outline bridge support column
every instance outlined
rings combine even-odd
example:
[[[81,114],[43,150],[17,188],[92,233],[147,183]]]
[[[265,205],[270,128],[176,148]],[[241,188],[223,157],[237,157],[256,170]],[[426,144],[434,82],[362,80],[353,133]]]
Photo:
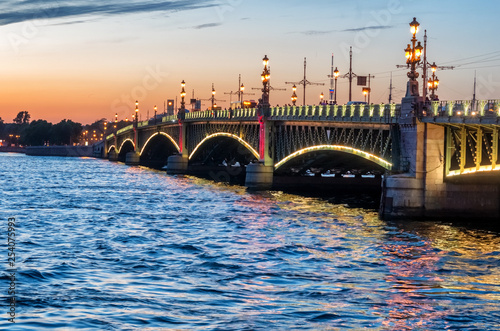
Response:
[[[245,186],[252,190],[266,190],[271,188],[273,183],[273,178],[274,166],[267,166],[261,163],[251,163],[246,167],[246,171]]]
[[[176,155],[172,155],[168,157],[167,164],[167,174],[171,175],[180,174],[184,174],[187,172],[188,164],[188,157],[185,155],[178,154]]]
[[[133,166],[141,164],[140,163],[140,154],[134,151],[133,151],[126,153],[126,159],[125,164],[128,165],[133,165]]]
[[[108,160],[111,161],[115,162],[118,161],[118,155],[114,149],[112,150],[108,153]]]

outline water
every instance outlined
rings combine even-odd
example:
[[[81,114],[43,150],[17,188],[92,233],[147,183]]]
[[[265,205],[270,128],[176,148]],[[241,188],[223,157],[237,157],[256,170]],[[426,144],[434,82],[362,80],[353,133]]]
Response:
[[[18,154],[0,154],[0,214],[2,231],[0,292],[3,299],[0,328],[12,330],[62,330],[77,329],[100,330],[255,330],[332,330],[342,329],[401,330],[500,330],[500,236],[497,232],[429,222],[410,222],[390,223],[379,220],[375,211],[328,203],[322,200],[275,192],[248,194],[243,187],[228,186],[194,178],[167,177],[163,172],[92,159],[26,157]],[[8,323],[7,306],[7,220],[15,216],[17,225],[17,294],[16,324]]]

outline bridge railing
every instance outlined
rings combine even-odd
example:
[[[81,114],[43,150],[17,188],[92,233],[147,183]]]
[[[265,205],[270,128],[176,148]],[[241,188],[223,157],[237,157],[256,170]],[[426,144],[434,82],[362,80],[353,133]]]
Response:
[[[396,121],[400,111],[400,105],[392,104],[371,104],[369,105],[330,105],[308,106],[292,106],[276,107],[271,109],[271,119],[278,120],[322,120],[360,122],[391,122]]]
[[[127,131],[133,129],[133,124],[130,125],[118,130],[117,133],[117,135]]]
[[[243,109],[219,110],[209,110],[190,112],[185,114],[185,120],[200,120],[219,119],[221,120],[226,119],[247,120],[251,120],[256,119],[256,115],[257,113],[255,108],[247,108]]]
[[[436,101],[426,102],[421,116],[427,117],[444,118],[480,118],[484,117],[491,118],[500,118],[500,99],[494,99],[490,100],[466,100],[444,101]]]

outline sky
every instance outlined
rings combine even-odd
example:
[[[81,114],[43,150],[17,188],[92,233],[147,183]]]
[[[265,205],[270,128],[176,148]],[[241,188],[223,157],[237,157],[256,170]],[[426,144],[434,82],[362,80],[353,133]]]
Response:
[[[330,79],[332,56],[341,76],[349,71],[349,46],[353,47],[353,73],[362,76],[371,75],[371,103],[388,103],[391,72],[393,77],[392,99],[399,102],[405,91],[407,69],[395,66],[405,64],[404,50],[411,39],[409,24],[415,16],[421,27],[417,37],[423,44],[423,31],[427,29],[427,60],[443,66],[455,66],[453,70],[438,70],[440,100],[463,100],[472,98],[475,71],[477,79],[476,98],[481,99],[500,99],[500,47],[498,35],[498,16],[500,1],[356,0],[347,1],[331,0],[303,1],[221,0],[171,1],[134,0],[103,0],[96,2],[77,0],[4,0],[0,4],[0,118],[10,123],[19,111],[29,111],[32,120],[43,119],[55,123],[67,118],[87,125],[102,118],[113,120],[116,112],[120,119],[130,119],[138,99],[141,119],[152,116],[155,104],[162,111],[165,100],[180,98],[180,82],[185,79],[187,96],[203,99],[203,108],[210,106],[212,83],[216,91],[217,104],[223,107],[236,100],[239,75],[246,88],[244,98],[258,100],[261,86],[262,58],[268,55],[271,74],[271,86],[280,90],[271,91],[270,101],[273,106],[290,103],[291,85],[285,82],[299,82],[303,79],[304,59],[307,58],[307,80],[321,85],[306,85],[306,104],[318,104],[320,92],[329,100]],[[348,78],[338,78],[337,97],[339,103],[348,102]],[[353,100],[365,100],[355,81],[352,87]],[[303,91],[301,85],[297,90],[298,104],[302,104]]]

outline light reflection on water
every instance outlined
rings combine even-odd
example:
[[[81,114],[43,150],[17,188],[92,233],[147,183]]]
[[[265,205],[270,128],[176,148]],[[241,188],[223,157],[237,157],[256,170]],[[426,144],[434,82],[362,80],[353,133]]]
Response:
[[[243,187],[228,186],[190,177],[167,177],[163,172],[90,159],[39,158],[13,154],[0,154],[0,210],[3,219],[14,215],[18,221],[19,287],[18,322],[13,329],[236,329],[326,329],[363,328],[387,330],[497,329],[500,322],[500,238],[498,233],[433,222],[384,222],[372,211],[279,192],[248,194]],[[10,326],[5,318],[0,321],[2,327]]]

